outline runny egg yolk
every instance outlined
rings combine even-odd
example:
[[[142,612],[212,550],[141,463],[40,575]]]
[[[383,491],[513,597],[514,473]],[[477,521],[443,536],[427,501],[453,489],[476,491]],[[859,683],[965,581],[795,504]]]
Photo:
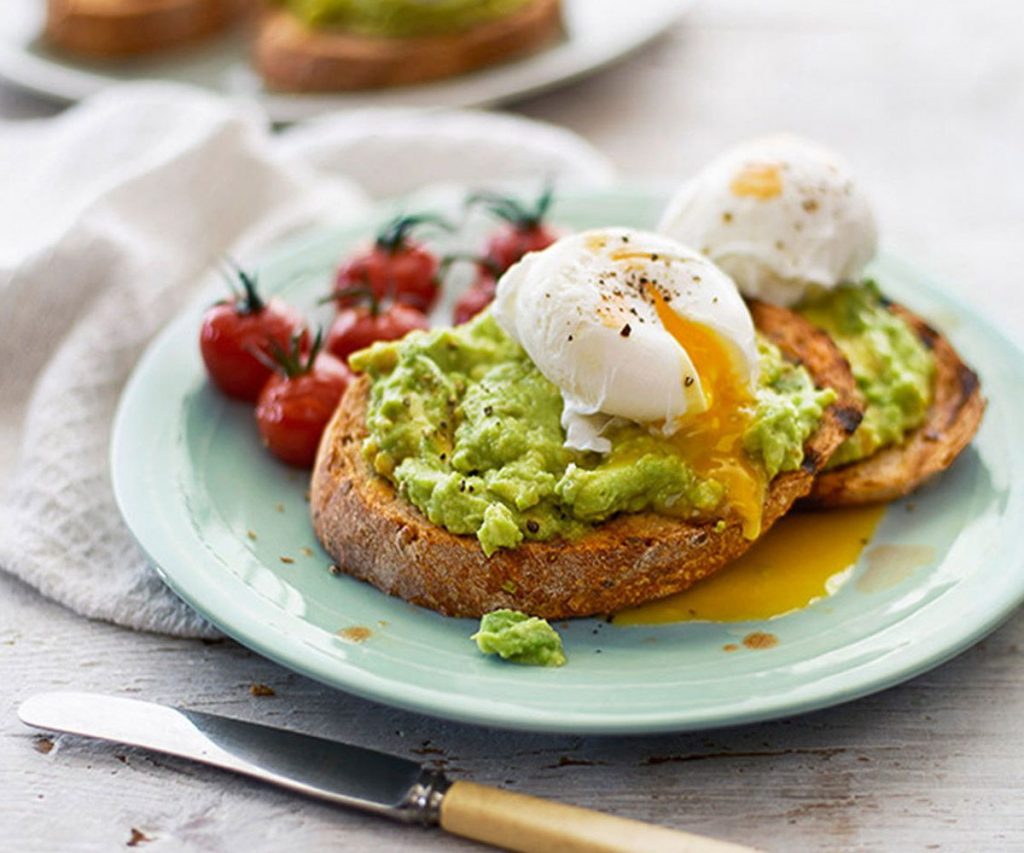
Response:
[[[885,513],[884,504],[829,511],[825,513],[791,513],[776,523],[768,533],[729,566],[680,593],[623,611],[614,616],[614,623],[622,625],[654,624],[685,621],[737,622],[772,618],[804,607],[835,592],[848,571],[858,560]]]
[[[648,285],[647,290],[663,326],[687,353],[700,379],[707,404],[706,411],[686,416],[672,439],[680,453],[699,476],[721,482],[725,489],[725,509],[741,519],[744,537],[754,539],[760,534],[762,514],[767,484],[765,474],[747,455],[743,448],[743,437],[752,420],[754,401],[751,392],[737,374],[733,361],[721,337],[711,328],[683,317],[670,308],[656,286]]]

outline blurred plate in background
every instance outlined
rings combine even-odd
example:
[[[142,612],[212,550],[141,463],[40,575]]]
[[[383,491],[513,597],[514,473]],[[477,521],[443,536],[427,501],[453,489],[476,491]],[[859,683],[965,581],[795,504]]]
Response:
[[[560,84],[600,69],[660,35],[691,4],[691,0],[632,0],[625,14],[621,0],[565,0],[568,36],[565,41],[536,55],[445,81],[414,86],[354,93],[306,95],[276,94],[265,91],[248,61],[245,38],[237,34],[157,57],[105,63],[75,61],[50,51],[39,37],[44,19],[44,0],[5,0],[0,23],[0,76],[24,88],[61,101],[77,101],[115,82],[136,79],[157,79],[194,84],[220,93],[255,98],[275,122],[292,122],[336,110],[372,106],[433,107],[451,108],[492,105]]]

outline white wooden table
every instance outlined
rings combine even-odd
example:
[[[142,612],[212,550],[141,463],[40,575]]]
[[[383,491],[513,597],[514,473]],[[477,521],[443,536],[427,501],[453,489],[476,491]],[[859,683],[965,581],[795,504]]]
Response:
[[[39,689],[76,688],[135,695],[317,732],[433,762],[460,776],[781,851],[803,849],[1024,850],[1024,612],[975,648],[930,674],[876,696],[797,719],[709,733],[629,739],[507,734],[437,721],[355,699],[287,672],[229,641],[209,643],[140,635],[78,618],[0,574],[0,849],[18,851],[117,849],[133,840],[144,849],[273,851],[295,846],[307,850],[471,849],[474,845],[336,810],[188,763],[78,740],[41,738],[20,726],[13,713],[18,701]],[[579,84],[520,105],[524,113],[574,127],[609,153],[627,176],[646,179],[685,174],[727,143],[764,131],[791,130],[821,138],[852,159],[875,195],[887,244],[967,290],[982,309],[1024,338],[1020,264],[1024,241],[1024,12],[1018,0],[827,2],[707,1],[669,35],[628,62]],[[45,115],[48,107],[0,87],[0,116]],[[252,684],[269,685],[274,696],[252,696]]]

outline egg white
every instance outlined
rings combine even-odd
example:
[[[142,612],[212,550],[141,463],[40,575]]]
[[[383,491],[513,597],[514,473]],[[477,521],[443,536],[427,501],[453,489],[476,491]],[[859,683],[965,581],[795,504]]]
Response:
[[[663,326],[647,288],[655,285],[671,308],[681,316],[710,328],[724,343],[739,382],[752,389],[757,378],[758,364],[753,322],[733,281],[704,256],[665,236],[626,228],[603,228],[564,237],[545,250],[527,255],[501,277],[491,311],[502,328],[524,348],[543,375],[560,388],[564,404],[562,419],[569,448],[607,452],[611,445],[600,433],[616,419],[625,419],[670,434],[677,430],[684,415],[705,411],[708,397],[688,352]]]

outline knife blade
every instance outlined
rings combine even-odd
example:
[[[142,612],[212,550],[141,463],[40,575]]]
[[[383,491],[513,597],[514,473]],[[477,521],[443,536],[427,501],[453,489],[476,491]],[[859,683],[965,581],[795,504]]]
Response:
[[[17,712],[23,723],[36,728],[112,741],[197,761],[272,783],[303,794],[404,822],[440,827],[453,833],[508,849],[544,853],[557,850],[621,852],[634,850],[673,851],[680,853],[740,853],[748,848],[662,827],[461,781],[455,782],[408,759],[338,741],[212,714],[121,697],[78,692],[52,692],[34,695],[21,704]]]
[[[336,741],[216,715],[108,695],[71,692],[37,694],[24,702],[18,710],[21,721],[34,727],[119,742],[197,761],[263,780],[307,795],[409,822],[435,823],[436,800],[448,786],[442,776],[425,770],[417,762]]]

